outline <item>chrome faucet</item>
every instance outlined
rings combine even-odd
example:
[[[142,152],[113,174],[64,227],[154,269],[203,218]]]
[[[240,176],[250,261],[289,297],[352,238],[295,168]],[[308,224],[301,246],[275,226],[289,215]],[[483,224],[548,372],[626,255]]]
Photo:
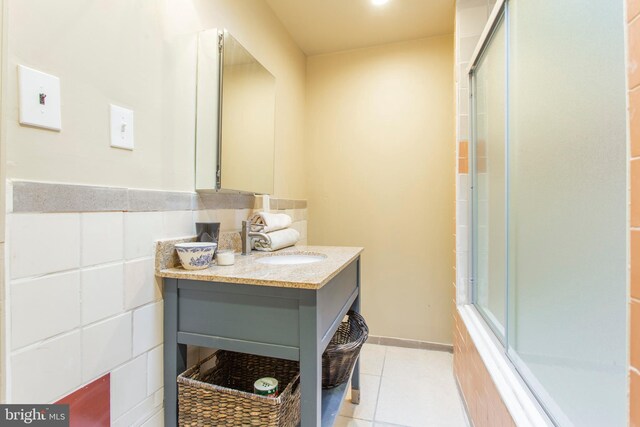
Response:
[[[242,221],[242,229],[241,233],[242,245],[242,255],[247,255],[251,254],[252,248],[252,238],[258,238],[267,242],[270,242],[270,239],[268,235],[264,233],[251,231],[251,225],[252,225],[250,221]]]

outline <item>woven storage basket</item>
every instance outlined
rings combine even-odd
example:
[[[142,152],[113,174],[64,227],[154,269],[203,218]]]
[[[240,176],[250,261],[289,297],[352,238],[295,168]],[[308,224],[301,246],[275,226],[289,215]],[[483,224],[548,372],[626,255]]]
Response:
[[[326,389],[335,387],[347,381],[357,360],[362,346],[368,338],[368,328],[363,317],[360,314],[350,310],[347,314],[348,320],[341,323],[322,356],[322,387]]]
[[[179,426],[251,426],[286,427],[297,426],[300,421],[300,411],[299,362],[219,350],[178,376]],[[272,377],[278,380],[279,394],[277,398],[261,396],[253,393],[254,382],[261,377]],[[212,359],[215,366],[203,372],[203,365]]]

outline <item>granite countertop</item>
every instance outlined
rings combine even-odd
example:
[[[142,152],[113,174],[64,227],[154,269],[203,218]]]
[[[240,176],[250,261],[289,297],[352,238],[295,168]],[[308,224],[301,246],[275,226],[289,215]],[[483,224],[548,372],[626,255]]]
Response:
[[[209,268],[201,270],[185,270],[178,264],[173,246],[179,240],[158,242],[156,253],[156,275],[160,277],[218,282],[305,289],[319,289],[323,286],[359,256],[363,249],[359,247],[299,246],[291,247],[273,252],[265,252],[253,251],[251,255],[246,256],[236,253],[234,266],[219,266],[212,264]],[[257,258],[279,255],[284,254],[300,254],[323,255],[327,258],[314,263],[291,265],[270,265],[256,262]]]

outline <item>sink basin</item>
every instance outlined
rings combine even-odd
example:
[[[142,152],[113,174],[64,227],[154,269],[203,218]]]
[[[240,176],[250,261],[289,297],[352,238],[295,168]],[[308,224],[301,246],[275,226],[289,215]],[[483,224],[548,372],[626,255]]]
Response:
[[[318,262],[326,259],[326,255],[314,254],[281,254],[283,255],[264,256],[266,257],[259,258],[256,262],[263,264],[274,265],[289,265],[308,264]]]

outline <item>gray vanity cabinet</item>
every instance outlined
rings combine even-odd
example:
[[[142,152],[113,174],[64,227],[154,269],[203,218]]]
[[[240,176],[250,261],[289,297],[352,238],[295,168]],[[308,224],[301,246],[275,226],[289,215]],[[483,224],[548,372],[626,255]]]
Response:
[[[346,391],[346,385],[327,391],[321,389],[322,353],[349,309],[360,311],[360,259],[358,256],[324,285],[316,289],[257,285],[171,278],[164,277],[164,312],[165,426],[177,426],[177,375],[186,370],[187,344],[299,361],[301,373],[301,426],[308,427],[333,425]],[[352,398],[356,404],[359,397],[359,367],[357,363],[351,380]]]

